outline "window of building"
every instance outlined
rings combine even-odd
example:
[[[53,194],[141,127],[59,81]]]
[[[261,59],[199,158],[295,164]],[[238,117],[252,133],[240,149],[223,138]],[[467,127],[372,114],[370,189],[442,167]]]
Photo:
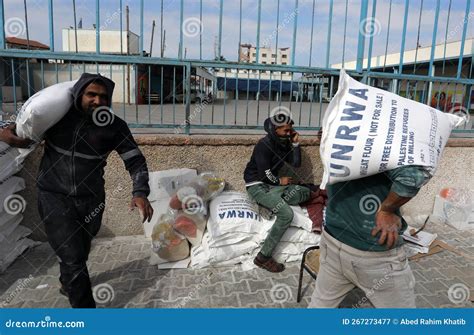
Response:
[[[282,65],[287,65],[287,62],[282,62]]]
[[[266,53],[262,53],[262,57],[267,57],[267,54]]]
[[[287,56],[288,55],[284,54],[283,53],[282,58],[287,58]]]
[[[277,55],[276,54],[272,54],[272,58],[275,58]]]
[[[256,57],[256,53],[253,53],[252,56],[255,57]]]
[[[267,64],[266,61],[263,61],[262,64]]]

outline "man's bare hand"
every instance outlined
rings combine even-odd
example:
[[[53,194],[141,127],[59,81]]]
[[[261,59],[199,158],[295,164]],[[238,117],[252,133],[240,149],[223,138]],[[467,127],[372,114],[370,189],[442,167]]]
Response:
[[[285,186],[293,183],[293,178],[291,177],[280,177],[280,185]]]
[[[386,244],[387,248],[390,249],[395,245],[398,239],[399,234],[399,230],[401,227],[401,218],[397,215],[391,212],[379,210],[376,215],[375,220],[376,227],[372,230],[371,235],[375,237],[380,232],[380,237],[378,243],[381,245]]]
[[[139,210],[142,220],[142,224],[146,221],[150,222],[153,215],[153,209],[150,203],[147,198],[143,197],[135,197],[131,199],[130,207],[130,211],[132,211],[137,207]]]
[[[299,143],[299,133],[295,131],[292,131],[291,136],[291,142],[294,143]]]
[[[17,136],[15,132],[16,126],[16,124],[11,124],[4,128],[0,128],[0,141],[4,142],[13,147],[23,148],[27,148],[27,147],[34,142],[29,139],[24,139]]]

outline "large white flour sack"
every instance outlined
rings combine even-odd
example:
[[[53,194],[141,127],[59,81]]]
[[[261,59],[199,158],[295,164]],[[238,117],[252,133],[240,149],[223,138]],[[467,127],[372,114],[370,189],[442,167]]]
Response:
[[[425,166],[430,173],[434,174],[443,150],[453,128],[462,123],[463,119],[455,115],[442,112],[421,103],[404,98],[392,93],[360,83],[341,70],[338,90],[327,109],[322,123],[323,132],[320,149],[324,172],[321,188],[334,183],[361,178],[403,166],[414,165]]]

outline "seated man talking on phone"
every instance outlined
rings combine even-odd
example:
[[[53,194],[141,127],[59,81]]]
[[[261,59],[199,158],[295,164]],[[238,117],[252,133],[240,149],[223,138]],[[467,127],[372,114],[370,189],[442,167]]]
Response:
[[[260,205],[272,211],[276,216],[276,220],[265,240],[262,248],[254,260],[255,265],[271,272],[280,272],[284,270],[284,265],[277,262],[272,258],[272,254],[283,235],[292,222],[294,213],[289,205],[297,205],[308,200],[311,195],[310,189],[300,185],[294,185],[291,177],[286,176],[278,177],[278,173],[285,162],[294,167],[299,167],[301,163],[301,153],[299,145],[299,134],[292,129],[293,121],[286,114],[278,114],[265,120],[264,127],[267,135],[256,144],[249,162],[244,172],[244,178],[248,195]]]

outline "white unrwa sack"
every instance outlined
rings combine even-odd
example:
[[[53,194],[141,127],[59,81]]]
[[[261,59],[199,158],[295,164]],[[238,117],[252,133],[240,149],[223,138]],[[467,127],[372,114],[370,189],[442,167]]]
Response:
[[[424,104],[410,100],[389,92],[363,84],[353,79],[341,69],[338,91],[327,108],[322,124],[323,132],[320,149],[324,172],[321,188],[338,182],[358,179],[403,166],[414,165],[425,166],[430,173],[434,174],[443,150],[453,128],[461,124],[464,120],[457,116],[439,111]]]
[[[29,98],[24,104],[18,114],[16,121],[16,131],[19,137],[28,138],[38,143],[42,140],[45,132],[60,120],[68,111],[73,104],[72,88],[77,81],[69,81],[50,86],[38,92]],[[36,146],[36,144],[27,149],[19,149],[20,155],[17,159],[20,163],[25,159],[27,155],[33,151]]]
[[[265,237],[275,221],[276,217],[271,220],[265,220],[259,214],[258,205],[249,198],[247,194],[238,192],[226,191],[214,198],[210,203],[210,214],[208,222],[208,229],[211,239],[210,246],[219,246],[233,244],[228,241],[235,243],[246,239],[250,236],[255,236],[254,240],[259,240],[259,236]],[[299,206],[291,206],[294,213],[294,217],[291,226],[301,228],[311,233],[312,221],[308,216],[307,211]]]
[[[211,247],[210,244],[211,238],[208,230],[203,236],[201,244],[192,248],[191,251],[191,267],[196,268],[201,268],[209,266],[224,266],[237,264],[242,262],[251,257],[252,252],[258,248],[258,243],[250,239],[245,240],[235,244],[217,247]]]
[[[1,252],[0,253],[0,274],[6,271],[9,265],[14,262],[16,258],[17,258],[27,249],[41,244],[41,242],[34,241],[28,238],[24,238],[14,243],[1,244],[0,247]],[[2,251],[7,250],[4,252]]]
[[[239,234],[237,233],[250,234],[261,233],[264,229],[261,218],[259,214],[257,205],[244,193],[227,191],[222,193],[216,197],[210,202],[209,209],[210,213],[208,223],[208,229],[211,240],[218,240],[220,236],[230,233]]]
[[[17,158],[20,154],[19,149],[8,146],[5,142],[0,142],[0,182],[10,177],[18,172],[22,169],[23,165],[19,162],[17,162]]]
[[[0,243],[2,243],[5,241],[11,240],[11,234],[18,228],[20,223],[23,219],[23,217],[21,214],[17,214],[4,224],[0,226]],[[22,236],[23,237],[27,235]]]

